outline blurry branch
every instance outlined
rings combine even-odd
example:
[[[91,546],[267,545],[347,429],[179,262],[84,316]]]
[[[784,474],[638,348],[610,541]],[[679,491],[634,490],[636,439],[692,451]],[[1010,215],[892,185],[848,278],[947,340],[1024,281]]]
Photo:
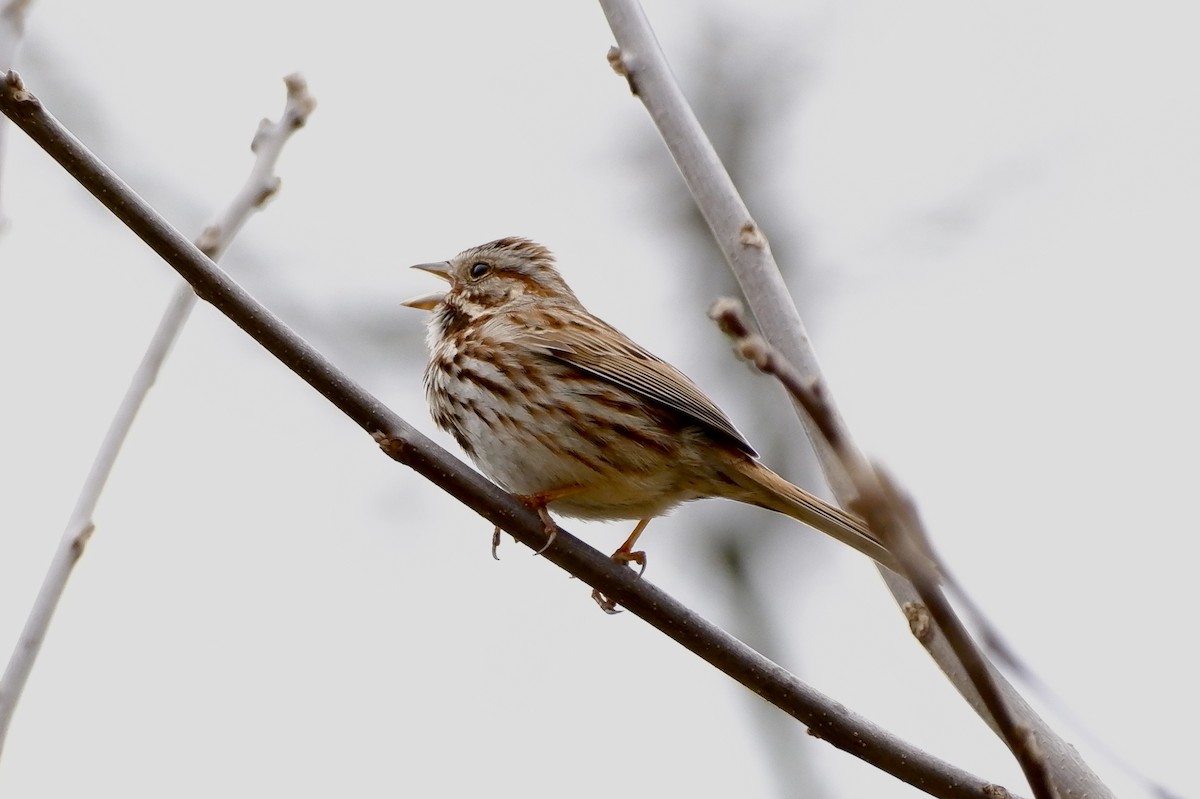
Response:
[[[0,70],[6,71],[15,67],[16,56],[25,31],[26,17],[33,0],[7,0],[0,9]],[[0,126],[0,179],[3,175],[3,172],[7,126]],[[6,218],[3,212],[3,204],[0,202],[0,233],[6,225]],[[0,728],[0,746],[2,743],[3,732]]]
[[[25,22],[32,0],[8,0],[0,9],[0,49],[0,63],[11,63],[15,51],[16,45],[24,35]]]
[[[411,468],[534,550],[543,548],[547,535],[539,515],[441,449],[351,380],[254,299],[176,231],[54,119],[11,71],[0,87],[0,110],[191,284],[196,294],[219,310],[378,441],[388,455]],[[543,557],[607,596],[773,704],[807,725],[813,734],[936,797],[986,799],[1003,790],[899,740],[807,686],[785,670],[710,623],[629,570],[561,529]]]
[[[747,204],[761,209],[759,219],[764,228],[787,233],[771,240],[778,260],[790,267],[789,286],[811,279],[803,264],[804,234],[797,224],[792,204],[776,195],[782,186],[774,155],[775,145],[804,97],[805,76],[811,72],[811,49],[803,46],[808,37],[793,26],[765,32],[752,15],[738,14],[731,18],[720,5],[700,4],[693,16],[700,29],[682,70],[690,77],[689,99],[733,181],[744,189]],[[787,647],[785,641],[799,632],[789,628],[790,613],[781,614],[771,572],[760,567],[778,559],[781,552],[795,553],[788,571],[804,595],[797,600],[808,603],[812,588],[803,577],[818,570],[831,551],[817,536],[797,535],[793,520],[774,514],[762,514],[753,535],[747,535],[745,512],[732,504],[716,503],[689,516],[688,545],[706,570],[699,580],[711,583],[729,611],[731,623],[745,642],[766,654],[788,651],[791,669],[803,668],[805,646]],[[662,140],[649,125],[633,138],[639,204],[667,224],[656,226],[671,242],[671,258],[689,278],[676,285],[677,298],[689,309],[707,306],[716,297],[738,291],[729,269],[694,268],[699,264],[719,263],[724,259],[672,160],[662,157]],[[803,740],[806,732],[794,720],[747,693],[741,700],[776,788],[771,793],[782,798],[830,794],[824,775],[813,765],[823,753]],[[744,429],[766,463],[796,485],[810,485],[821,480],[812,450],[754,427],[778,411],[778,395],[769,391],[736,391],[723,398],[721,405],[750,429]],[[729,384],[729,354],[706,335],[691,342],[689,374],[703,385]]]
[[[7,67],[13,64],[18,47],[24,35],[26,20],[32,0],[7,0],[0,9],[0,65]]]
[[[737,353],[765,374],[775,377],[803,408],[850,479],[858,497],[852,507],[882,539],[888,550],[893,554],[921,598],[923,605],[904,608],[914,635],[920,640],[931,631],[926,613],[941,630],[999,728],[1001,736],[1016,757],[1037,799],[1054,798],[1045,763],[1030,729],[1019,725],[1005,702],[981,651],[977,648],[941,590],[941,580],[929,541],[914,507],[892,478],[882,469],[870,463],[846,438],[838,420],[833,415],[823,384],[806,380],[761,337],[751,332],[743,318],[741,304],[724,298],[713,305],[709,313],[727,335],[735,340]]]
[[[0,683],[0,750],[1,754],[11,719],[41,647],[53,615],[74,566],[81,556],[94,527],[92,519],[97,503],[136,416],[197,299],[188,282],[181,280],[170,300],[94,460],[24,628]],[[315,104],[299,74],[286,77],[287,97],[283,113],[278,122],[263,119],[250,147],[257,156],[247,181],[220,218],[201,233],[195,245],[215,262],[251,215],[273,196],[281,183],[275,173],[276,162],[292,133],[304,125]]]
[[[626,79],[633,94],[643,102],[721,248],[766,337],[798,371],[805,381],[822,384],[821,372],[798,313],[771,254],[767,239],[754,221],[674,79],[646,17],[636,0],[599,0],[618,44],[608,52],[611,67]],[[1047,764],[1053,783],[1063,795],[1104,797],[1112,795],[1070,746],[1048,727],[1009,684],[986,663],[992,679],[1003,693],[1005,706],[1034,736]],[[948,678],[986,723],[1003,735],[1002,730],[939,629],[932,625],[921,641]],[[805,413],[800,415],[836,496],[843,505],[850,508],[854,498],[852,485]],[[881,573],[902,608],[920,606],[920,598],[910,582],[881,568]],[[839,431],[844,446],[857,453],[832,401],[826,398],[826,413]]]

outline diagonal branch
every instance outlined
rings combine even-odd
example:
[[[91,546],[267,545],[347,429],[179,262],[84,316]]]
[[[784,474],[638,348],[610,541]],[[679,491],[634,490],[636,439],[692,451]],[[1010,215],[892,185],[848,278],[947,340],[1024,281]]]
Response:
[[[75,565],[93,531],[94,510],[140,408],[193,307],[197,297],[187,282],[181,280],[172,296],[95,457],[27,621],[0,682],[0,750],[1,754],[11,720],[48,630],[53,615]],[[216,223],[205,228],[196,244],[213,259],[218,259],[250,216],[278,190],[279,182],[274,170],[282,149],[294,131],[304,125],[315,104],[299,74],[286,77],[287,97],[283,114],[278,122],[263,119],[250,147],[257,156],[246,183]]]
[[[768,240],[754,221],[672,75],[668,63],[637,0],[599,0],[619,46],[609,51],[609,64],[628,81],[631,91],[643,102],[731,268],[767,340],[797,369],[804,380],[824,385],[819,366],[798,313],[771,254]],[[1105,797],[1112,795],[1071,746],[1056,734],[990,665],[986,664],[1010,711],[1035,735],[1053,780],[1063,795]],[[999,732],[999,726],[940,630],[932,624],[921,642],[960,693],[987,724]],[[799,413],[832,489],[843,506],[851,506],[854,497],[852,484],[805,413]],[[920,598],[910,582],[881,568],[885,581],[902,608],[920,607]],[[828,416],[846,446],[857,451],[832,400],[826,397]]]
[[[352,381],[257,302],[156,213],[43,109],[39,101],[25,90],[15,72],[0,84],[0,109],[192,285],[198,295],[215,306],[379,442],[386,453],[405,464],[534,550],[546,544],[545,527],[537,514],[444,451]],[[543,557],[602,593],[807,726],[813,734],[938,798],[986,799],[1004,790],[899,740],[807,686],[774,663],[693,612],[661,590],[564,531],[559,532]]]

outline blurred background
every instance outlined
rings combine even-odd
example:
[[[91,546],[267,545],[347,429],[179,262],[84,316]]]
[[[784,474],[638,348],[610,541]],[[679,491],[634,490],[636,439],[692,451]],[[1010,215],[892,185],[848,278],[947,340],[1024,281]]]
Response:
[[[770,0],[647,3],[646,10],[681,84],[773,244],[846,419],[860,442],[912,491],[939,549],[981,605],[1091,733],[1183,795],[1200,788],[1191,766],[1198,697],[1193,454],[1200,439],[1193,276],[1200,177],[1195,11],[1180,1],[1138,5]],[[633,617],[600,614],[584,586],[507,539],[498,564],[489,556],[490,525],[379,452],[369,438],[210,307],[199,306],[139,419],[96,514],[97,530],[69,586],[6,742],[0,794],[33,797],[118,788],[125,796],[297,795],[688,795],[917,797],[923,794],[826,745]],[[800,426],[778,388],[736,361],[704,310],[734,286],[642,106],[604,61],[613,37],[597,4],[556,2],[297,5],[270,0],[218,0],[199,6],[119,0],[101,4],[34,3],[16,68],[57,117],[187,235],[196,235],[244,181],[257,119],[280,114],[285,73],[301,71],[319,105],[285,150],[279,197],[241,233],[222,266],[288,323],[396,411],[457,453],[427,417],[422,388],[424,317],[398,302],[433,289],[428,276],[403,269],[503,235],[529,235],[557,252],[565,276],[589,308],[692,375],[726,410],[774,469],[823,493]],[[174,273],[11,126],[0,171],[0,349],[7,380],[0,423],[0,652],[15,642],[95,451],[175,282]],[[766,511],[710,500],[653,523],[646,536],[652,580],[824,692],[903,738],[985,778],[1027,793],[1014,762],[915,644],[873,566],[852,552]],[[1140,789],[1071,727],[1058,725],[1119,796]],[[629,525],[566,524],[606,553],[622,542]]]

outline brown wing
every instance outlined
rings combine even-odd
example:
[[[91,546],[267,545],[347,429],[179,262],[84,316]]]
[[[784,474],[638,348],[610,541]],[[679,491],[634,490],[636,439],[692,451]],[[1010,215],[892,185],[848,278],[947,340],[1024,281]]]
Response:
[[[589,314],[587,320],[588,326],[574,326],[554,329],[542,328],[527,334],[527,342],[547,355],[682,414],[715,431],[754,458],[758,455],[724,413],[686,375],[640,346],[614,328]]]

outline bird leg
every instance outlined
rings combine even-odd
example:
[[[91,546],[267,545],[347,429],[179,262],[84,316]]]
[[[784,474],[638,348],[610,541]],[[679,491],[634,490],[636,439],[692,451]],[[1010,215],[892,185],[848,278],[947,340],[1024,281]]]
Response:
[[[640,577],[645,570],[646,562],[646,553],[642,551],[633,551],[633,547],[649,523],[650,518],[640,520],[626,541],[610,557],[615,561],[622,564],[635,563],[639,565],[638,576]]]
[[[546,551],[552,544],[557,536],[558,528],[547,510],[547,505],[561,498],[582,490],[582,486],[576,485],[571,485],[529,495],[514,495],[518,501],[537,512],[543,524],[547,537],[545,544],[533,555],[539,555]],[[498,548],[500,541],[500,527],[496,526],[493,531],[492,542],[492,557],[498,560]]]
[[[649,518],[640,520],[626,541],[612,554],[611,558],[618,563],[623,564],[636,563],[639,567],[637,575],[640,578],[644,572],[646,565],[646,553],[640,550],[634,552],[633,547],[650,521]],[[606,613],[613,614],[619,612],[615,601],[595,588],[592,593],[592,598]]]

